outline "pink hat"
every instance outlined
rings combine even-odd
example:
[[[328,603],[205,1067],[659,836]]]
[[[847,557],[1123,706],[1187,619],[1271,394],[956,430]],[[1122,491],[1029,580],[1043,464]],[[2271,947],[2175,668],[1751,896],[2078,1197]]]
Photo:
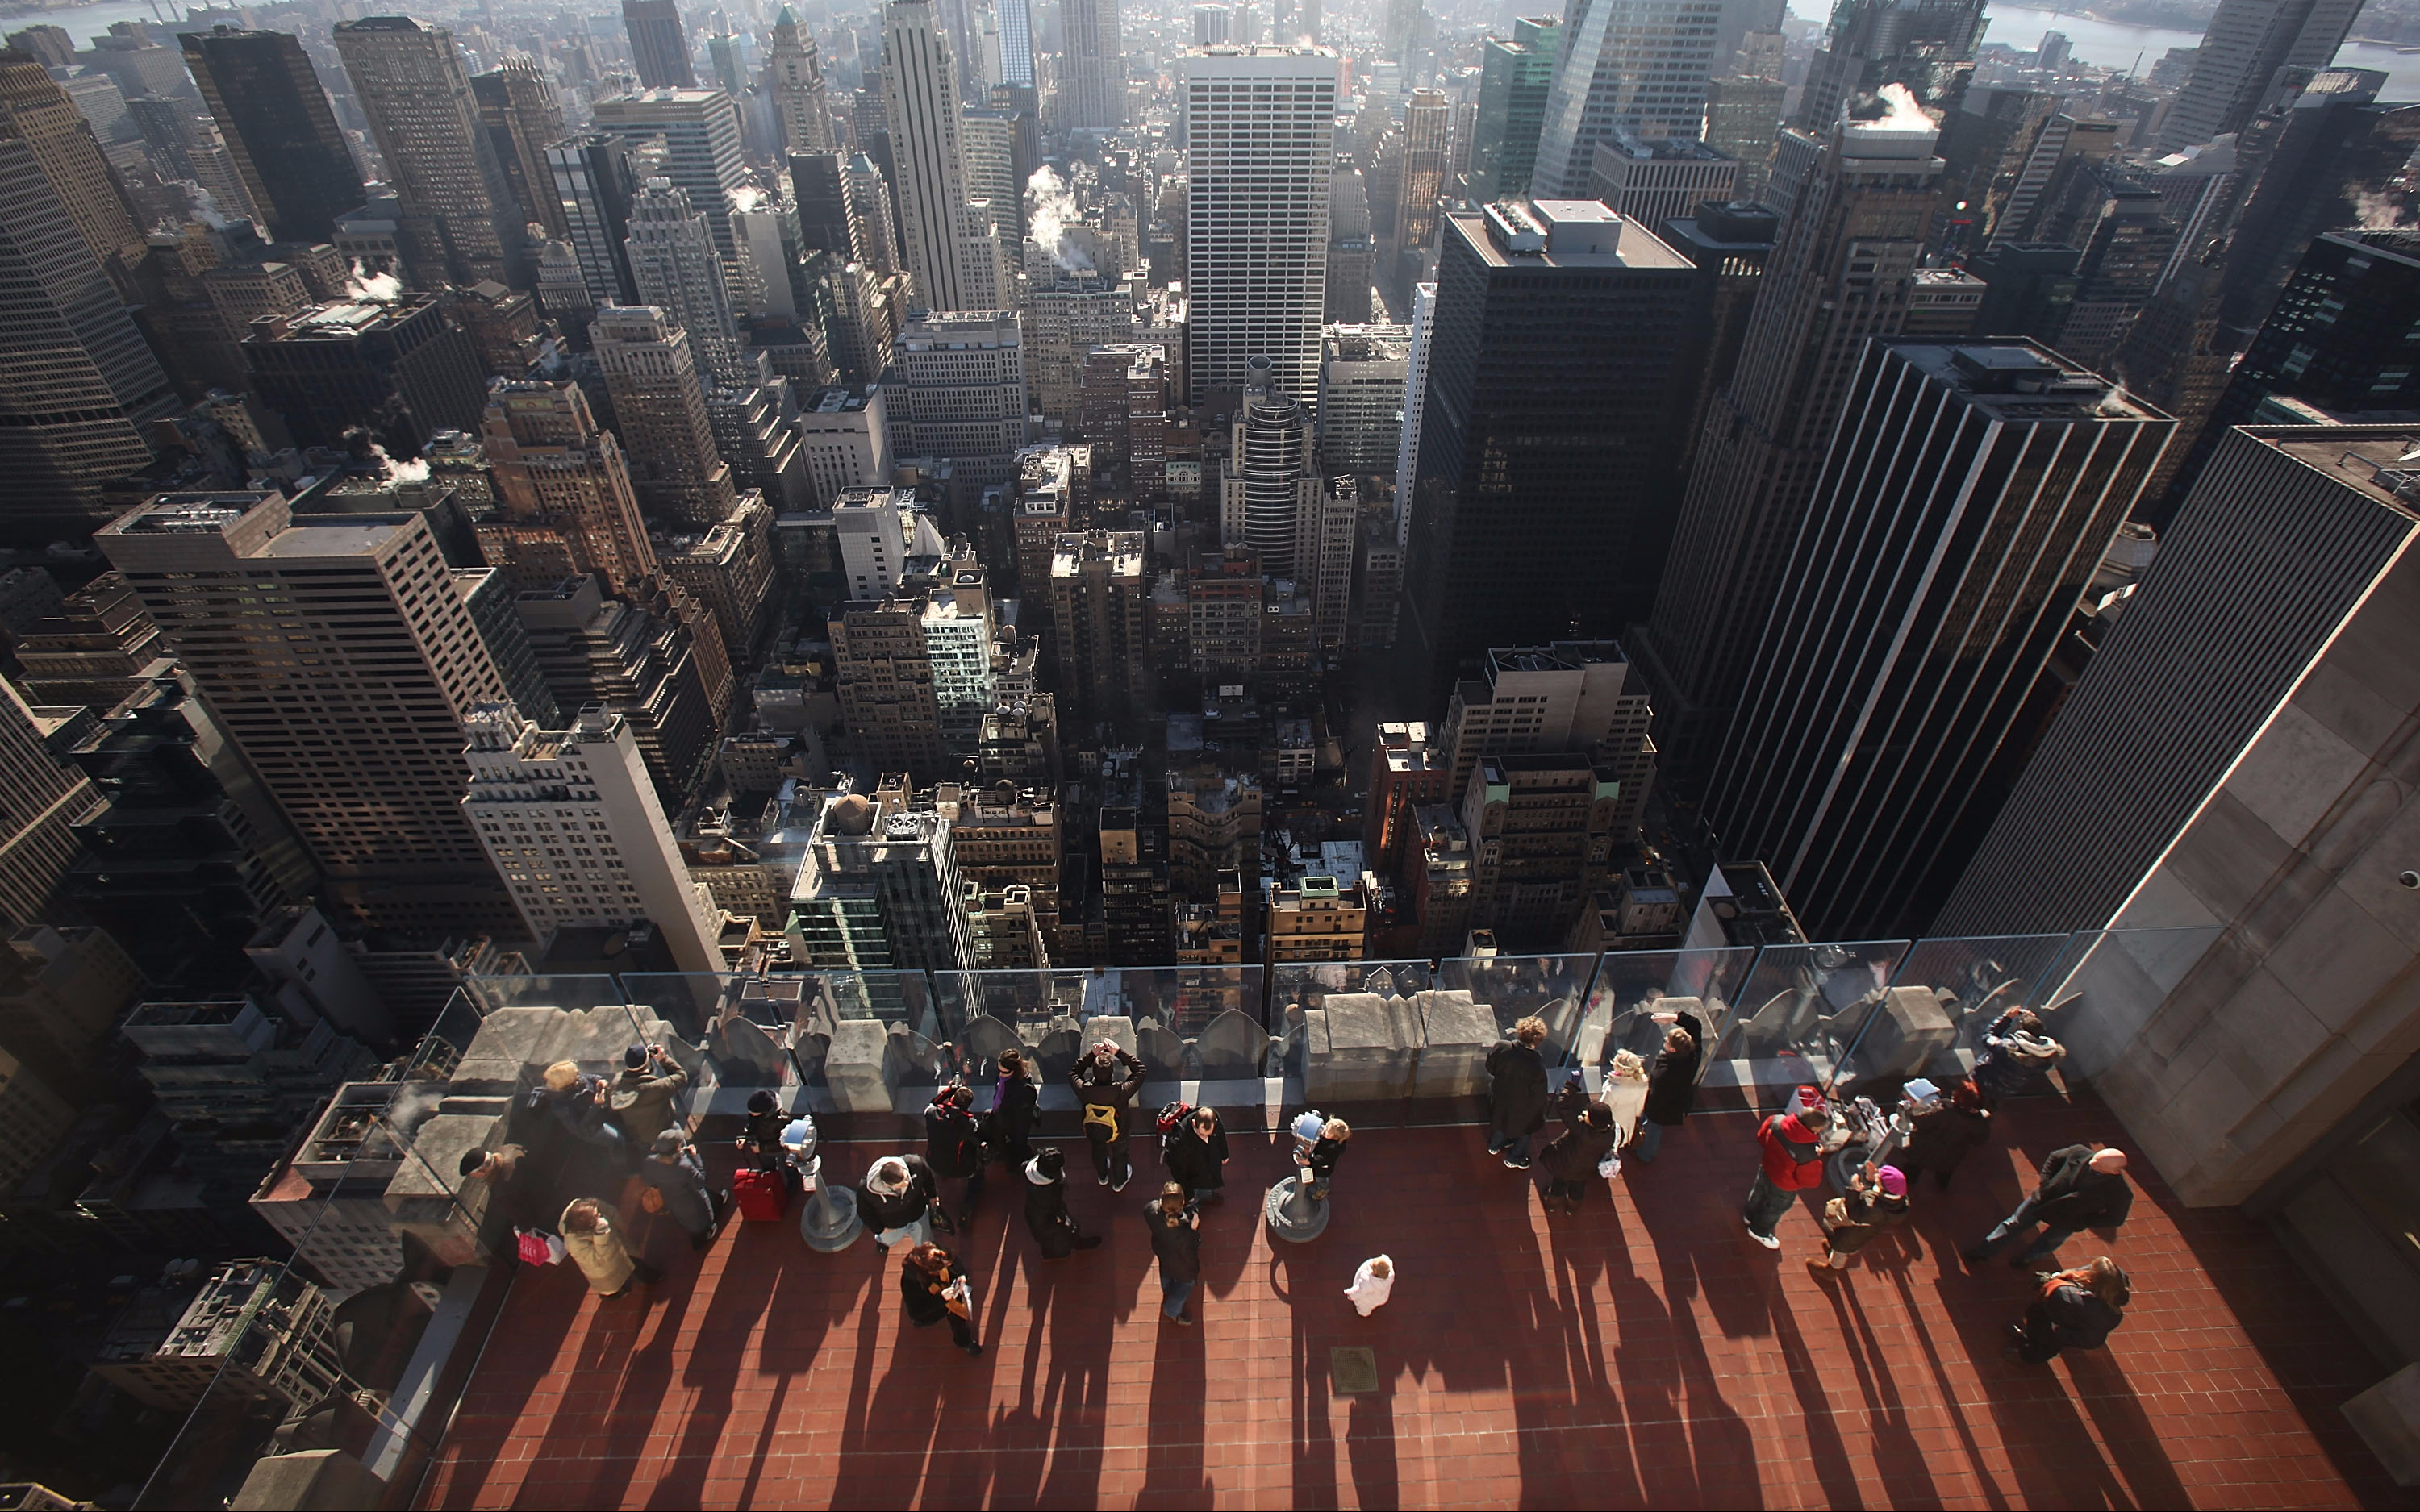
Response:
[[[1889,1196],[1898,1197],[1906,1196],[1907,1182],[1905,1175],[1896,1167],[1886,1165],[1880,1168],[1877,1173],[1877,1181],[1882,1191]]]

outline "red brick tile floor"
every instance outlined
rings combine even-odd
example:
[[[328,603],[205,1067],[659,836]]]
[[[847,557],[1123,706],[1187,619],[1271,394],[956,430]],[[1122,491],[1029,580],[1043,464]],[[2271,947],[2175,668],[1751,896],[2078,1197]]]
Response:
[[[2063,1253],[2072,1265],[2106,1249],[2130,1269],[2135,1302],[2109,1349],[2035,1367],[2002,1362],[2003,1329],[2028,1299],[2027,1282],[1996,1263],[1969,1275],[1957,1256],[2020,1196],[2024,1176],[2050,1148],[2123,1134],[2104,1109],[2044,1098],[2008,1104],[2001,1136],[1944,1194],[1922,1182],[1915,1224],[1827,1281],[1801,1264],[1819,1245],[1811,1206],[1785,1219],[1777,1256],[1745,1238],[1738,1213],[1755,1163],[1748,1115],[1699,1115],[1572,1218],[1544,1218],[1534,1185],[1485,1155],[1478,1128],[1361,1131],[1341,1170],[1330,1227],[1308,1246],[1272,1240],[1259,1214],[1260,1189],[1287,1167],[1276,1143],[1236,1137],[1226,1203],[1208,1210],[1197,1328],[1165,1326],[1140,1210],[1159,1171],[1139,1149],[1135,1181],[1112,1196],[1071,1149],[1072,1202],[1103,1248],[1041,1264],[1002,1167],[966,1239],[986,1354],[968,1359],[942,1331],[904,1327],[893,1266],[869,1237],[837,1257],[808,1251],[792,1225],[733,1225],[697,1263],[614,1302],[592,1298],[570,1267],[520,1275],[421,1496],[438,1507],[1947,1506],[2140,1507],[2408,1505],[2335,1410],[2383,1373],[2260,1227],[2230,1211],[2190,1211],[2142,1167],[2143,1198],[2114,1245],[2084,1234]],[[1391,1304],[1363,1320],[1341,1294],[1361,1258],[1384,1251],[1401,1266]],[[1330,1349],[1372,1348],[1381,1385],[1368,1396],[1331,1391]],[[832,1165],[861,1168],[876,1146],[830,1146]]]

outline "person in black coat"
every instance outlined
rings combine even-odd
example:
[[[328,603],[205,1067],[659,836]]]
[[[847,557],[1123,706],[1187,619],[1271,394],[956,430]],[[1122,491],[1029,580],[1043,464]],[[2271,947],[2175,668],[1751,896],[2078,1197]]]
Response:
[[[985,1186],[986,1166],[978,1121],[971,1112],[972,1091],[961,1084],[954,1082],[939,1088],[925,1112],[926,1143],[925,1159],[937,1180],[963,1180],[965,1183],[955,1220],[961,1227],[972,1217]]]
[[[1192,1326],[1193,1319],[1186,1313],[1185,1305],[1200,1278],[1200,1214],[1187,1200],[1186,1189],[1175,1180],[1164,1183],[1159,1198],[1145,1207],[1143,1214],[1158,1266],[1163,1297],[1162,1317],[1181,1326]]]
[[[955,1345],[970,1356],[980,1356],[984,1350],[973,1330],[971,1291],[963,1264],[938,1244],[923,1242],[908,1247],[901,1264],[900,1286],[906,1317],[912,1327],[923,1328],[948,1321]]]
[[[1946,1190],[1956,1168],[1970,1151],[1990,1139],[1993,1114],[1986,1107],[1977,1084],[1968,1076],[1952,1085],[1944,1096],[1910,1118],[1911,1130],[1907,1142],[1893,1153],[1890,1163],[1912,1179],[1924,1170],[1933,1171],[1937,1186]]]
[[[1704,1049],[1702,1023],[1696,1015],[1684,1012],[1666,1011],[1652,1014],[1652,1021],[1666,1026],[1664,1041],[1649,1072],[1649,1088],[1637,1133],[1629,1155],[1642,1164],[1654,1161],[1667,1128],[1680,1126],[1693,1107]]]
[[[756,1169],[768,1171],[785,1168],[786,1163],[780,1136],[790,1119],[781,1109],[775,1093],[768,1089],[760,1089],[751,1094],[741,1134],[735,1143],[735,1149],[744,1157],[752,1159]]]
[[[1230,1157],[1227,1136],[1214,1110],[1205,1106],[1196,1108],[1167,1136],[1161,1156],[1170,1179],[1185,1188],[1194,1201],[1219,1201],[1224,1181],[1223,1167]]]
[[[1557,1096],[1556,1115],[1566,1127],[1541,1153],[1548,1179],[1543,1194],[1546,1213],[1554,1215],[1559,1200],[1567,1215],[1576,1215],[1589,1187],[1596,1181],[1599,1163],[1615,1149],[1619,1136],[1610,1110],[1604,1103],[1591,1100],[1576,1078]]]
[[[1131,1176],[1130,1142],[1135,1113],[1132,1103],[1145,1082],[1143,1063],[1110,1040],[1098,1041],[1070,1070],[1069,1080],[1080,1104],[1080,1114],[1098,1181],[1121,1192]]]
[[[939,1187],[932,1168],[922,1156],[911,1154],[880,1157],[875,1161],[858,1193],[858,1211],[865,1226],[887,1247],[909,1237],[921,1242],[928,1237],[926,1223],[946,1232],[952,1229],[945,1215],[938,1211]]]
[[[2028,1305],[2022,1322],[2009,1325],[2010,1343],[2003,1349],[2003,1358],[2031,1364],[2045,1364],[2066,1349],[2100,1349],[2119,1324],[2132,1295],[2129,1280],[2114,1260],[2103,1255],[2085,1268],[2043,1275],[2041,1294]]]
[[[1295,1158],[1309,1184],[1309,1194],[1313,1200],[1325,1200],[1328,1196],[1336,1168],[1340,1165],[1351,1134],[1350,1127],[1342,1119],[1331,1119],[1323,1120],[1317,1138],[1305,1147],[1298,1141]]]
[[[1001,1053],[993,1106],[985,1120],[986,1140],[993,1157],[1020,1167],[1034,1158],[1030,1137],[1038,1111],[1039,1092],[1022,1055],[1014,1049]]]
[[[1969,1264],[1982,1264],[2040,1223],[2044,1231],[2009,1261],[2011,1268],[2024,1270],[2045,1260],[2075,1232],[2087,1227],[2118,1228],[2130,1214],[2133,1192],[2126,1176],[2127,1158],[2121,1151],[2098,1145],[2079,1144],[2054,1150],[2040,1165],[2040,1180],[2036,1189],[1979,1243],[1963,1253]]]
[[[1024,1210],[1025,1221],[1047,1260],[1064,1258],[1074,1250],[1098,1247],[1101,1237],[1082,1234],[1065,1201],[1064,1152],[1052,1146],[1040,1150],[1023,1168],[1027,1181]]]
[[[1516,1022],[1512,1039],[1499,1042],[1488,1052],[1484,1065],[1492,1079],[1491,1115],[1488,1149],[1490,1154],[1502,1153],[1506,1168],[1528,1169],[1532,1138],[1545,1124],[1548,1103],[1548,1078],[1544,1059],[1537,1047],[1547,1036],[1544,1021],[1532,1015]]]

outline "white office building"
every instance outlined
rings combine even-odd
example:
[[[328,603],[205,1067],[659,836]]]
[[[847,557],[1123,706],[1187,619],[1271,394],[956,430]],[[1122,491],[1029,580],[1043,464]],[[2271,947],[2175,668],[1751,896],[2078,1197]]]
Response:
[[[935,311],[970,308],[957,264],[962,210],[968,200],[956,71],[944,23],[930,0],[890,0],[883,9],[882,86],[896,173],[893,188],[905,237],[904,255],[920,304]]]
[[[1327,475],[1387,473],[1396,461],[1406,394],[1410,333],[1408,327],[1389,325],[1332,325],[1326,327],[1317,403],[1320,467]]]
[[[885,487],[852,488],[839,495],[833,509],[835,535],[852,601],[876,601],[888,596],[900,579],[908,557],[908,502],[913,495]]]
[[[838,385],[819,391],[804,400],[797,424],[801,453],[816,501],[829,508],[849,488],[888,487],[893,469],[881,389],[870,385],[861,389]]]

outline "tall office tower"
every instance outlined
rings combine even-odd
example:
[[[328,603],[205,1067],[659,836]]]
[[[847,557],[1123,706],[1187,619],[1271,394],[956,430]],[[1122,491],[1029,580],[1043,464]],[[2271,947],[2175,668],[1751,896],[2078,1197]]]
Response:
[[[837,376],[845,382],[870,385],[877,383],[888,370],[895,330],[909,298],[908,275],[896,273],[884,277],[860,262],[829,270],[826,281],[833,301],[827,331],[831,359]]]
[[[1425,413],[1427,379],[1434,344],[1437,285],[1424,282],[1412,288],[1412,316],[1406,347],[1404,393],[1399,440],[1393,475],[1394,527],[1398,547],[1409,547],[1411,508],[1422,421]]]
[[[0,474],[9,481],[0,506],[0,535],[28,547],[86,533],[108,517],[101,485],[147,467],[153,457],[143,428],[177,409],[178,395],[129,314],[124,298],[89,250],[42,169],[38,145],[25,137],[0,136],[0,283],[9,293],[0,311],[0,340],[10,355],[0,374]]]
[[[1240,388],[1249,359],[1269,359],[1275,389],[1290,394],[1315,393],[1323,319],[1338,65],[1334,54],[1316,49],[1258,47],[1212,50],[1181,59],[1188,171],[1186,229],[1189,342],[1188,397],[1198,403],[1210,390]]]
[[[505,697],[504,682],[450,577],[424,514],[295,517],[280,493],[163,494],[96,533],[96,542],[141,599],[232,738],[310,850],[334,901],[365,926],[415,933],[471,930],[518,935],[519,917],[456,801],[464,777],[459,726],[477,705]]]
[[[1063,535],[1054,547],[1047,589],[1052,615],[1049,637],[1059,675],[1058,696],[1063,706],[1085,718],[1120,718],[1148,707],[1151,681],[1145,538],[1141,532],[1092,531]]]
[[[486,376],[468,336],[447,319],[442,306],[432,297],[411,293],[388,302],[341,301],[256,322],[240,346],[251,390],[262,403],[284,418],[296,445],[344,448],[348,430],[362,426],[395,455],[414,455],[439,429],[474,430],[485,405]]]
[[[961,763],[977,758],[983,718],[998,702],[994,668],[995,625],[984,569],[970,548],[920,560],[907,580],[913,585],[931,668],[941,750],[949,761]]]
[[[1946,164],[1940,192],[1948,208],[1936,223],[1939,246],[1964,253],[1986,245],[2011,193],[2016,189],[2044,129],[2060,109],[2061,96],[2045,91],[1999,86],[1974,86],[1965,91],[1959,109],[1945,117],[1939,148]]]
[[[1266,360],[1248,363],[1241,401],[1232,424],[1232,451],[1222,483],[1221,542],[1226,548],[1254,550],[1267,573],[1282,578],[1311,577],[1318,568],[1317,506],[1322,493],[1309,410],[1299,400],[1276,386]]]
[[[724,270],[705,216],[694,211],[686,193],[664,178],[652,178],[644,185],[629,208],[627,253],[642,303],[661,309],[667,320],[687,333],[699,381],[711,388],[752,384],[757,373],[744,352]]]
[[[757,489],[777,514],[808,508],[813,496],[796,424],[799,418],[789,380],[778,378],[769,383],[707,392],[708,420],[722,456],[734,469],[735,486],[742,491]]]
[[[2089,369],[2103,370],[2156,288],[2176,252],[2180,229],[2157,193],[2132,172],[2106,164],[2093,164],[2075,177],[2069,198],[2077,203],[2071,219],[2064,219],[2062,239],[2079,249],[2073,294],[2053,346],[2065,358]]]
[[[989,203],[976,198],[961,205],[957,211],[955,263],[959,273],[961,297],[975,310],[997,310],[1010,307],[1016,291],[1008,247],[995,223]]]
[[[1450,106],[1442,89],[1414,89],[1406,104],[1403,131],[1403,166],[1393,243],[1399,263],[1404,254],[1419,255],[1435,241],[1451,152]]]
[[[1205,49],[1228,44],[1231,40],[1232,13],[1228,6],[1218,4],[1194,6],[1191,12],[1194,46]]]
[[[696,88],[690,52],[675,0],[623,0],[622,10],[634,65],[643,87],[650,90],[669,88],[689,90]]]
[[[1026,444],[1029,409],[1020,332],[1016,315],[1002,311],[932,312],[903,326],[892,347],[891,376],[885,382],[895,455],[955,459],[957,478],[983,484],[1005,482],[1014,471],[1014,454]]]
[[[1411,334],[1407,327],[1378,325],[1329,325],[1325,332],[1317,409],[1319,468],[1326,474],[1386,475],[1399,453]]]
[[[1736,179],[1730,190],[1731,197],[1752,203],[1762,198],[1777,142],[1787,87],[1776,79],[1735,76],[1710,80],[1706,93],[1705,147],[1738,162]]]
[[[644,179],[660,172],[660,155],[619,135],[589,131],[547,146],[544,154],[566,226],[566,237],[577,257],[590,298],[597,306],[630,302],[638,298],[626,246],[630,206]]]
[[[1937,114],[1959,109],[1984,26],[1983,0],[1837,0],[1824,44],[1812,60],[1794,125],[1801,131],[1822,137],[1864,97],[1877,95],[1892,83],[1905,86],[1917,103]]]
[[[859,260],[856,233],[843,174],[845,156],[833,151],[791,154],[787,160],[793,197],[799,220],[800,246],[805,253],[827,252],[838,265]]]
[[[1528,194],[1561,35],[1560,16],[1515,17],[1512,40],[1491,38],[1483,43],[1480,89],[1469,153],[1468,197],[1480,204]]]
[[[284,32],[244,30],[223,24],[178,37],[187,65],[223,134],[224,142],[253,204],[266,216],[268,235],[275,240],[321,241],[334,237],[335,216],[360,207],[364,197],[360,174],[310,60],[297,37]]]
[[[2030,742],[2022,719],[2094,573],[2134,502],[2173,424],[2102,379],[2027,341],[1944,346],[1871,343],[1847,385],[1842,415],[1757,650],[1756,666],[1707,786],[1705,815],[1734,853],[1764,859],[1816,938],[1867,939],[1920,932],[1979,843]]]
[[[889,0],[884,8],[882,92],[897,171],[893,183],[905,236],[904,261],[924,307],[935,312],[970,309],[958,263],[961,209],[968,200],[954,62],[931,0]]]
[[[565,122],[553,89],[536,61],[525,55],[506,59],[495,71],[475,76],[471,82],[479,117],[522,220],[542,224],[550,237],[567,236],[568,225],[544,155],[547,147],[566,136]]]
[[[1708,411],[1717,394],[1730,387],[1780,219],[1761,204],[1709,203],[1699,205],[1694,215],[1666,220],[1659,228],[1663,240],[1698,267],[1699,278],[1689,324],[1690,336],[1679,360],[1675,411],[1683,477],[1693,467]]]
[[[1772,0],[1725,0],[1715,38],[1715,61],[1717,73],[1737,69],[1743,75],[1763,71],[1758,66],[1765,60],[1760,52],[1760,44],[1777,44],[1788,8]],[[1781,48],[1773,45],[1772,54],[1777,56]],[[1779,77],[1776,67],[1771,76]]]
[[[2194,55],[2191,74],[2162,124],[2160,141],[2164,152],[2198,145],[2241,129],[2250,120],[2281,68],[2329,69],[2361,10],[2360,0],[2222,0]]]
[[[886,486],[892,475],[892,457],[880,388],[872,386],[860,389],[835,385],[805,397],[795,427],[814,496],[826,508],[831,508],[845,490]]]
[[[863,152],[853,155],[844,166],[843,173],[856,244],[856,260],[881,276],[901,272],[905,261],[899,247],[897,213],[892,185],[878,166]]]
[[[1385,0],[1379,40],[1383,56],[1400,63],[1408,62],[1419,39],[1420,24],[1424,18],[1421,0]]]
[[[1821,139],[1785,131],[1774,176],[1782,226],[1765,268],[1730,384],[1710,406],[1663,582],[1645,635],[1631,640],[1656,694],[1664,767],[1695,784],[1731,715],[1840,410],[1847,382],[1867,339],[1898,335],[1935,204],[1933,189],[1941,169],[1931,128],[1848,121]]]
[[[767,74],[785,154],[828,153],[835,147],[830,105],[815,40],[799,23],[786,3],[775,23]]]
[[[479,529],[490,564],[506,569],[522,587],[548,587],[573,574],[597,574],[614,597],[633,598],[659,569],[627,464],[613,433],[599,429],[581,390],[575,383],[499,382],[491,389],[482,431],[483,446],[492,472],[495,512]],[[510,555],[499,556],[500,541]]]
[[[653,89],[644,93],[598,101],[594,112],[596,130],[614,131],[635,142],[658,135],[663,138],[662,162],[650,174],[665,177],[687,194],[692,209],[703,215],[725,263],[726,279],[742,282],[743,255],[731,217],[750,179],[737,101],[721,89]]]
[[[609,306],[600,310],[591,331],[596,358],[604,375],[619,435],[628,450],[632,480],[642,505],[671,521],[708,527],[728,517],[737,501],[729,467],[716,448],[688,332],[659,308]]]
[[[1365,324],[1371,319],[1375,260],[1368,191],[1364,176],[1344,158],[1334,163],[1329,197],[1330,222],[1323,306],[1324,323]]]
[[[1318,648],[1324,655],[1341,651],[1347,645],[1361,534],[1361,513],[1357,480],[1345,475],[1326,480],[1313,509],[1312,567],[1303,574],[1312,593],[1313,635]]]
[[[1611,632],[1643,612],[1653,598],[1680,491],[1670,403],[1696,269],[1661,241],[1594,202],[1544,200],[1448,214],[1412,497],[1405,598],[1417,647],[1405,661],[1414,684],[1438,698],[1489,646],[1549,641],[1572,631]]]
[[[968,970],[975,961],[949,818],[928,805],[911,805],[908,793],[886,777],[875,799],[855,792],[836,794],[828,801],[814,826],[790,904],[789,936],[794,957],[808,965],[868,970]]]
[[[961,143],[970,201],[986,203],[991,222],[1010,247],[1022,245],[1022,184],[1014,175],[1016,123],[1007,112],[970,108],[961,113]]]
[[[100,795],[82,771],[54,758],[46,742],[50,730],[39,722],[12,686],[0,686],[0,922],[12,929],[36,923],[44,903],[63,880],[77,857],[79,846],[71,826],[100,801]]]
[[[1029,113],[1035,104],[1034,93],[1037,85],[1034,54],[1034,38],[1031,0],[999,0],[996,8],[1000,40],[1000,75],[993,87],[995,103],[1000,98],[997,91],[1002,87],[1016,91]]]
[[[1033,410],[1048,421],[1072,428],[1079,422],[1084,365],[1094,349],[1132,342],[1136,332],[1135,301],[1124,286],[1094,272],[1069,272],[1055,268],[1029,279],[1020,324]]]
[[[1715,69],[1714,36],[1723,0],[1672,0],[1669,5],[1642,0],[1575,0],[1565,20],[1536,153],[1531,193],[1551,198],[1585,195],[1594,146],[1621,131],[1645,139],[1673,136],[1695,140],[1702,129],[1705,84]]]
[[[719,917],[702,884],[693,882],[645,768],[628,720],[606,708],[583,709],[570,729],[545,731],[507,702],[476,707],[463,723],[469,776],[459,804],[527,924],[527,936],[542,945],[563,928],[653,925],[680,971],[718,973],[726,967],[718,947]]]
[[[834,529],[846,592],[853,600],[875,602],[889,597],[902,578],[914,525],[912,491],[883,486],[848,489],[833,501]]]
[[[905,771],[927,779],[940,776],[946,764],[934,670],[923,628],[923,595],[892,590],[875,599],[858,599],[837,607],[829,622],[837,701],[850,747],[861,761],[879,771]]]
[[[22,143],[25,165],[40,175],[57,203],[49,213],[62,216],[127,302],[134,302],[133,270],[147,246],[88,124],[63,88],[42,66],[22,52],[0,49],[0,141]]]
[[[412,285],[421,287],[490,280],[512,284],[523,227],[502,165],[480,121],[475,99],[451,30],[405,17],[385,16],[335,23],[334,39],[399,203],[396,239]]]
[[[600,704],[628,718],[660,800],[675,812],[708,771],[728,701],[729,671],[712,618],[701,609],[659,593],[640,605],[605,598],[594,578],[578,576],[549,589],[523,591],[513,604],[545,682],[562,708],[576,710]]]
[[[2404,352],[2406,335],[2420,317],[2420,228],[2335,231],[2314,239],[2257,336],[2236,364],[2210,422],[2216,432],[2237,424],[2296,423],[2280,401],[2297,401],[2335,420],[2349,420],[2366,412],[2420,409],[2420,381]]]
[[[1126,60],[1121,34],[1120,0],[1060,0],[1063,40],[1057,100],[1060,130],[1110,130],[1125,126],[1127,117]]]
[[[659,553],[665,580],[682,591],[692,604],[707,611],[726,653],[746,667],[760,646],[776,609],[771,529],[774,516],[760,491],[746,490],[732,517],[699,533],[686,532],[666,538]]]
[[[1633,841],[1655,776],[1655,747],[1649,734],[1652,717],[1650,688],[1619,642],[1559,640],[1548,644],[1491,648],[1480,663],[1477,675],[1454,685],[1443,724],[1430,727],[1443,802],[1467,791],[1480,764],[1485,759],[1553,754],[1576,755],[1621,785],[1612,816],[1612,832],[1619,841]]]
[[[1739,164],[1702,142],[1692,139],[1642,139],[1624,133],[1595,145],[1587,194],[1618,213],[1648,226],[1660,227],[1667,219],[1688,215],[1702,202],[1727,203],[1733,198]]]
[[[163,180],[188,179],[208,193],[222,213],[253,219],[256,225],[266,225],[267,213],[256,206],[214,121],[182,96],[137,95],[126,100],[128,117],[139,131],[147,156]]]

